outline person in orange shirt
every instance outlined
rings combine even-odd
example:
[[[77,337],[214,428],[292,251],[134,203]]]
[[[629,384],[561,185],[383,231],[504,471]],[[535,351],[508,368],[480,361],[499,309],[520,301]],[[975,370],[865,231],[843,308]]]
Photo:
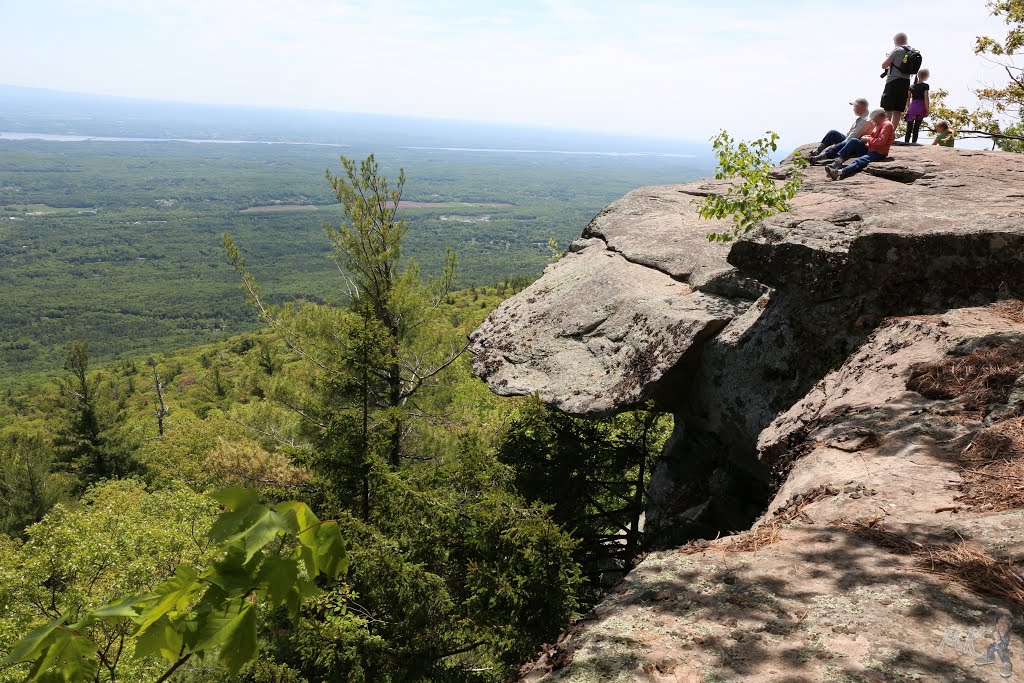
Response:
[[[838,180],[849,177],[864,170],[872,162],[884,160],[888,155],[892,144],[895,138],[895,130],[885,111],[881,109],[876,109],[869,115],[874,125],[873,131],[862,138],[848,140],[838,151],[837,161],[826,167],[827,174],[833,180]],[[855,160],[851,163],[844,166],[845,162],[851,159]]]

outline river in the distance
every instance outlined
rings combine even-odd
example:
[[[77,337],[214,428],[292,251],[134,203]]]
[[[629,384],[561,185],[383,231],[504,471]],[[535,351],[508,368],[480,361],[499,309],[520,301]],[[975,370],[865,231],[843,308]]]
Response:
[[[30,132],[20,132],[0,131],[0,140],[34,140],[64,142],[88,142],[92,141],[109,142],[173,142],[223,144],[277,144],[340,147],[348,147],[344,144],[307,142],[285,141],[208,139],[168,138],[118,137],[54,134]]]
[[[299,145],[337,147],[349,147],[350,145],[335,143],[251,140],[170,138],[122,137],[52,134],[48,133],[0,131],[0,140],[35,140],[61,142],[178,142],[202,144],[264,144]],[[696,158],[697,155],[663,152],[571,151],[567,150],[482,148],[427,146],[405,146],[401,149],[416,150],[476,153],[522,154],[534,154],[584,156],[634,157]]]

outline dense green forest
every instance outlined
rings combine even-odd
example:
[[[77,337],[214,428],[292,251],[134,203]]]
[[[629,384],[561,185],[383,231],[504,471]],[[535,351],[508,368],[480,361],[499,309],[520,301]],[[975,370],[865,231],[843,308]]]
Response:
[[[256,319],[237,290],[235,276],[222,258],[219,235],[227,230],[243,241],[271,301],[344,299],[344,284],[329,258],[320,223],[339,220],[339,210],[323,177],[324,169],[337,166],[338,153],[354,154],[350,148],[322,145],[189,143],[185,142],[61,142],[0,140],[0,301],[0,386],[23,374],[58,368],[64,343],[73,338],[88,341],[95,359],[106,360],[199,344],[255,328]],[[403,166],[410,176],[401,213],[414,226],[403,247],[429,273],[439,273],[446,247],[454,248],[460,256],[460,287],[478,286],[538,275],[549,257],[550,238],[565,246],[602,207],[635,186],[691,179],[705,171],[686,158],[446,151],[392,147],[387,152],[384,171],[393,174]]]
[[[422,226],[399,219],[403,175],[387,180],[372,159],[346,164],[327,179],[338,208],[317,249],[352,292],[343,302],[281,301],[262,256],[241,230],[221,240],[216,255],[259,329],[191,348],[97,364],[85,340],[63,345],[63,367],[46,382],[7,387],[0,404],[0,654],[12,660],[0,680],[193,681],[500,681],[585,609],[642,553],[640,521],[650,468],[667,434],[666,418],[647,409],[596,422],[566,418],[531,399],[497,399],[470,371],[465,335],[521,283],[458,288],[455,254],[438,254],[433,274],[422,272],[402,251]],[[345,558],[305,538],[301,517],[337,527]]]

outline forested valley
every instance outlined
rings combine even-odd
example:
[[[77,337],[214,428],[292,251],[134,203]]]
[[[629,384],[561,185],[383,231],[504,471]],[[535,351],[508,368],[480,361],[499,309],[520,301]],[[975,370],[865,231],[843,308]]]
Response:
[[[336,207],[313,250],[331,267],[312,273],[276,264],[259,234],[226,220],[208,228],[222,231],[214,253],[252,330],[185,349],[96,356],[127,332],[115,329],[60,345],[62,369],[5,386],[0,409],[0,657],[8,657],[0,681],[41,680],[88,681],[500,681],[570,624],[631,566],[641,552],[641,516],[649,472],[669,429],[666,417],[647,409],[592,422],[565,417],[533,399],[497,399],[472,374],[465,338],[496,304],[530,282],[526,266],[490,285],[479,272],[460,282],[460,254],[433,251],[423,270],[408,254],[421,255],[428,224],[401,219],[405,174],[384,172],[372,157],[333,168],[326,183]],[[322,296],[293,297],[295,285],[328,277]],[[160,277],[137,294],[141,303],[160,311]],[[152,233],[152,246],[126,239],[116,250],[160,249],[159,232]],[[26,278],[25,306],[50,300]],[[51,218],[55,232],[75,225],[78,214]],[[546,244],[527,264],[559,258]],[[100,292],[103,276],[77,281]]]
[[[256,317],[238,292],[236,277],[223,258],[219,235],[229,231],[243,242],[274,304],[299,299],[340,303],[346,295],[322,237],[321,222],[337,222],[339,209],[324,178],[324,168],[337,166],[339,152],[358,158],[378,150],[384,173],[395,176],[402,167],[410,174],[400,215],[414,227],[404,239],[404,254],[416,260],[427,274],[439,274],[447,246],[460,256],[458,287],[485,286],[539,275],[550,256],[548,245],[552,238],[564,248],[597,212],[633,187],[694,179],[707,173],[709,161],[681,156],[538,153],[494,150],[450,150],[413,147],[356,138],[352,145],[135,141],[4,139],[0,132],[0,334],[0,387],[59,369],[68,339],[88,341],[93,358],[101,362],[198,345],[256,328]],[[0,106],[0,131],[17,120]],[[166,134],[154,124],[140,132]],[[228,136],[247,132],[229,128]],[[490,147],[512,144],[503,139]]]

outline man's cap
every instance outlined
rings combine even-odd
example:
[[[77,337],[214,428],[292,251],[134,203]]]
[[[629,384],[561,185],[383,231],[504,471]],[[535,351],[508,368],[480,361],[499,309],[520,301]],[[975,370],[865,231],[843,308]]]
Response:
[[[857,98],[850,102],[851,105],[856,105],[869,106],[869,101],[865,98],[861,97]]]

